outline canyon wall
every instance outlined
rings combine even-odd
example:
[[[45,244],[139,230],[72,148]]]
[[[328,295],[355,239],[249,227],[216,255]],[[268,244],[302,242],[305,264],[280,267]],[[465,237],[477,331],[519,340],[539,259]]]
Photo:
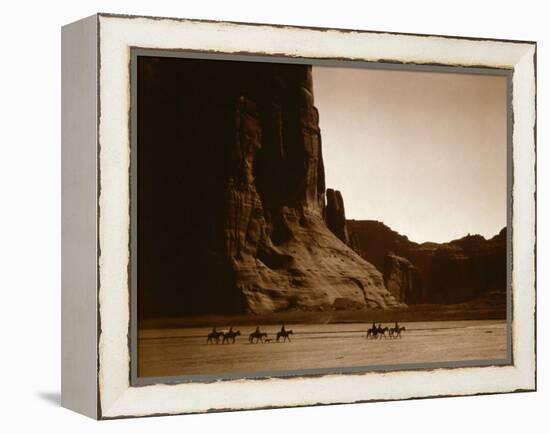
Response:
[[[138,157],[140,194],[138,198],[138,247],[140,313],[142,317],[169,316],[217,312],[263,313],[292,309],[314,310],[327,309],[384,308],[400,305],[386,288],[382,273],[347,245],[342,197],[329,190],[325,206],[325,186],[319,114],[314,105],[311,67],[302,65],[215,61],[146,57],[138,62],[138,97],[139,103]],[[343,229],[335,235],[326,224]]]
[[[362,257],[374,265],[383,272],[386,285],[398,299],[408,304],[421,303],[458,303],[473,300],[491,293],[496,293],[498,298],[505,300],[507,259],[506,227],[489,240],[479,235],[468,235],[462,238],[445,243],[415,243],[378,221],[362,220],[348,220],[347,225],[350,235],[359,245]]]

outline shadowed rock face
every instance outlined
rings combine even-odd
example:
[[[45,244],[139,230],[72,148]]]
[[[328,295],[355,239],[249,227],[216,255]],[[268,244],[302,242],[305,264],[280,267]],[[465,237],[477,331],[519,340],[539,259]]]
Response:
[[[350,242],[347,229],[346,218],[343,198],[340,192],[329,188],[326,192],[327,203],[325,213],[325,217],[328,228],[343,242],[347,245]]]
[[[488,240],[479,235],[471,235],[446,243],[426,243],[420,244],[409,241],[407,237],[399,234],[378,221],[361,221],[349,220],[347,223],[350,236],[358,242],[362,256],[383,272],[386,286],[397,298],[409,304],[420,303],[457,303],[472,300],[489,293],[499,292],[501,298],[505,298],[506,278],[506,227],[499,234]]]
[[[351,308],[384,308],[398,304],[385,287],[382,274],[329,230],[323,216],[336,210],[337,224],[345,226],[342,200],[332,196],[325,210],[325,186],[318,113],[313,103],[311,68],[307,66],[150,58],[142,58],[138,66],[141,80],[138,96],[140,102],[139,160],[141,195],[138,202],[140,283],[141,317],[210,312],[248,312],[259,313],[290,309]],[[343,213],[337,214],[340,202]]]
[[[386,257],[383,269],[384,280],[386,287],[396,299],[408,303],[418,299],[422,289],[422,279],[418,270],[411,262],[390,252]]]

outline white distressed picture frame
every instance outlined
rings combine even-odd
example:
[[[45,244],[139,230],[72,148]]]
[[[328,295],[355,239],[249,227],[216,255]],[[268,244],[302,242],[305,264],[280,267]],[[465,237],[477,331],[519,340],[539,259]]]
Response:
[[[277,26],[99,14],[63,27],[63,126],[63,238],[62,405],[97,419],[200,412],[496,393],[536,390],[536,352],[535,329],[536,290],[535,282],[536,228],[535,200],[536,184],[536,43],[528,42]],[[296,57],[307,59],[339,59],[406,64],[513,69],[513,94],[512,279],[513,296],[512,311],[513,365],[324,375],[312,377],[245,379],[174,384],[156,384],[134,387],[130,384],[130,276],[129,272],[130,196],[130,64],[132,47],[151,49]]]

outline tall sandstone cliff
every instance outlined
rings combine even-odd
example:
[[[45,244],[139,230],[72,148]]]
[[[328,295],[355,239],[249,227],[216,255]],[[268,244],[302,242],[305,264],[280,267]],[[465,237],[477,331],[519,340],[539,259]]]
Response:
[[[141,312],[143,317],[208,312],[242,312],[261,313],[290,309],[358,308],[385,308],[399,304],[385,287],[382,274],[329,229],[324,218],[332,212],[325,206],[325,185],[318,112],[314,105],[311,66],[188,60],[184,63],[169,59],[143,58],[139,65],[142,82],[138,95],[141,101],[140,118],[139,165],[143,179],[140,217],[142,235],[139,261],[145,271],[140,278]]]

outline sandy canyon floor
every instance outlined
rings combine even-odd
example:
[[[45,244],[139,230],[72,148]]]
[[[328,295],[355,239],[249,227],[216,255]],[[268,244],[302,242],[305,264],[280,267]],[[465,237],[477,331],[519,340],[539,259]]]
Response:
[[[366,331],[371,325],[364,323],[327,324],[286,324],[286,330],[294,330],[290,342],[276,342],[275,337],[281,326],[267,325],[260,328],[268,334],[269,342],[254,344],[249,343],[248,337],[255,329],[255,325],[234,326],[234,330],[240,330],[241,336],[237,337],[235,344],[207,344],[207,336],[212,327],[151,328],[140,331],[138,346],[138,368],[140,377],[223,374],[331,368],[363,367],[386,365],[472,361],[505,359],[507,355],[507,326],[505,320],[477,320],[473,321],[434,321],[399,323],[407,328],[399,339],[366,339]]]

